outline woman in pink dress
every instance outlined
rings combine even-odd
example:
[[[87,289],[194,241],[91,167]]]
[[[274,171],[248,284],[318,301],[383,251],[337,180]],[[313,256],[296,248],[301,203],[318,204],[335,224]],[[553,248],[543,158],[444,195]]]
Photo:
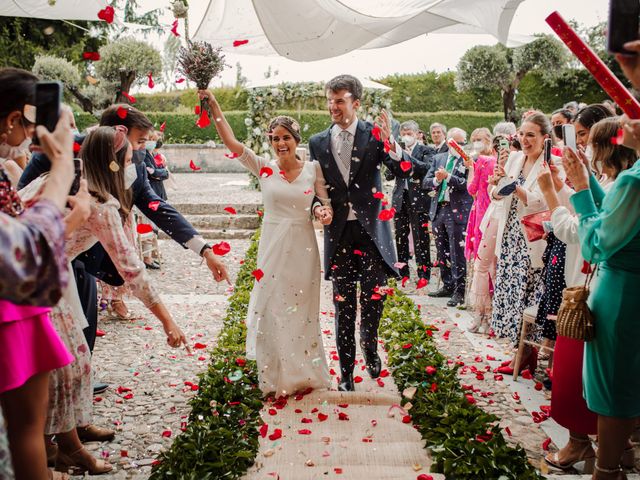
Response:
[[[0,283],[0,401],[7,423],[7,429],[16,479],[43,480],[47,478],[67,478],[48,471],[43,440],[49,372],[70,363],[73,359],[56,332],[49,316],[50,307],[58,301],[68,280],[64,250],[64,226],[62,213],[73,178],[72,139],[69,116],[64,113],[53,135],[40,126],[38,132],[41,146],[51,161],[50,183],[45,187],[38,202],[25,210],[0,161],[0,269],[2,276]],[[35,131],[33,107],[37,77],[26,71],[7,68],[0,71],[0,150],[4,152],[29,140]],[[0,454],[0,477],[10,475]]]
[[[471,286],[469,300],[476,314],[475,321],[468,330],[475,334],[482,326],[487,330],[489,313],[491,308],[490,283],[490,277],[494,275],[495,265],[490,259],[494,257],[492,249],[482,249],[487,254],[487,258],[478,259],[479,251],[483,243],[483,236],[480,227],[483,218],[491,202],[487,192],[489,178],[493,173],[496,160],[491,141],[491,132],[486,128],[479,128],[472,132],[471,139],[474,151],[479,154],[475,162],[471,161],[466,165],[469,170],[467,191],[475,198],[468,220],[465,248],[465,256],[467,260],[474,262],[474,274]]]

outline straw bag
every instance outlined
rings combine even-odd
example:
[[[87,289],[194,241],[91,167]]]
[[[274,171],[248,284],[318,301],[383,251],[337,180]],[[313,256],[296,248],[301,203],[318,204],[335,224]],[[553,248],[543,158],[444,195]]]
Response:
[[[562,302],[558,311],[556,324],[557,334],[566,337],[578,340],[589,341],[594,338],[594,317],[588,306],[587,301],[589,294],[589,287],[594,274],[597,267],[586,276],[584,286],[569,287],[564,289],[562,295]]]

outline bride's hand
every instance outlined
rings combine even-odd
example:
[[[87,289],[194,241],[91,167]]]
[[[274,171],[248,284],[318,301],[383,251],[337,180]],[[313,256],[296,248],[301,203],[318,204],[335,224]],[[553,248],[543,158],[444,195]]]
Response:
[[[204,89],[202,90],[198,90],[198,96],[200,100],[207,100],[208,103],[212,103],[216,101],[215,97],[212,92],[208,89]]]

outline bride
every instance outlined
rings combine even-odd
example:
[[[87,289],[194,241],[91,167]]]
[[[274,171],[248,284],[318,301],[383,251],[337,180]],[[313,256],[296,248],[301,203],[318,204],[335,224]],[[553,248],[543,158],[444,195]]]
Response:
[[[272,120],[267,133],[276,158],[269,160],[259,156],[236,139],[234,134],[213,94],[208,90],[199,90],[199,99],[207,99],[219,136],[230,151],[238,156],[238,161],[259,179],[265,210],[258,252],[254,286],[251,294],[247,318],[247,357],[257,361],[260,388],[264,394],[287,395],[310,388],[318,389],[330,387],[330,378],[323,346],[319,321],[320,283],[320,261],[311,212],[314,197],[321,203],[313,209],[314,216],[324,225],[330,224],[333,215],[324,178],[318,162],[305,162],[296,156],[296,148],[301,140],[299,123],[288,116],[278,116]]]

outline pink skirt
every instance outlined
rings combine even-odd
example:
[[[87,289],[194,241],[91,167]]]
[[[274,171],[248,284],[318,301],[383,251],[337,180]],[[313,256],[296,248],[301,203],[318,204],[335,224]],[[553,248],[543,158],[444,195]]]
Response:
[[[51,308],[19,306],[0,299],[0,394],[17,388],[23,385],[34,375],[59,368],[72,362],[74,358],[65,347],[52,324],[49,315]]]

